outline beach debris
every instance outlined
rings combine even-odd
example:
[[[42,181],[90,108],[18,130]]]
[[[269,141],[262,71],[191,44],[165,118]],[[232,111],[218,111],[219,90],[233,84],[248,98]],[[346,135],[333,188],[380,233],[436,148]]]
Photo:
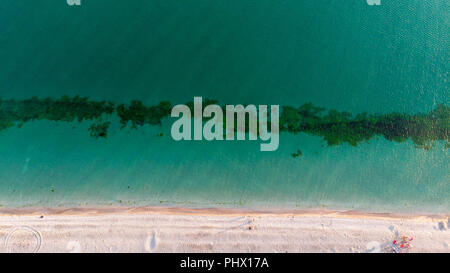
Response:
[[[410,243],[413,239],[413,237],[410,237],[404,235],[397,239],[394,239],[392,243],[392,251],[395,253],[403,253],[407,252],[412,248],[412,244]]]
[[[44,217],[42,214],[39,218],[39,219],[43,219]]]
[[[252,225],[251,225],[247,228],[250,230],[254,230],[256,228]]]

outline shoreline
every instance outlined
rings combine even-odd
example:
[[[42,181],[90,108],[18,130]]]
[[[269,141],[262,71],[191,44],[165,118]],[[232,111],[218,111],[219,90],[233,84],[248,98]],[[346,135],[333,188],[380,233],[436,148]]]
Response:
[[[165,215],[180,215],[203,216],[255,216],[278,217],[313,217],[322,216],[338,218],[393,220],[397,219],[401,220],[405,219],[412,220],[429,220],[433,221],[440,220],[444,220],[450,218],[450,213],[400,213],[378,212],[368,212],[353,210],[306,209],[284,209],[280,208],[274,209],[258,209],[236,208],[197,208],[170,206],[143,206],[137,207],[115,206],[108,207],[102,206],[95,207],[90,207],[0,207],[0,216],[39,216],[43,215],[52,216],[91,216],[114,215],[140,215],[144,214]]]

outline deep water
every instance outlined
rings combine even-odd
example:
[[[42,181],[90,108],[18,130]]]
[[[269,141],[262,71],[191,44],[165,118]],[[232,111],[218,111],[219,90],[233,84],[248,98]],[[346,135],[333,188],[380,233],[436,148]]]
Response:
[[[63,95],[88,97],[93,101],[111,101],[115,106],[137,100],[148,106],[169,100],[173,104],[191,102],[194,96],[215,99],[222,104],[275,104],[296,107],[309,103],[327,110],[334,109],[355,116],[359,113],[378,116],[395,114],[412,116],[433,111],[441,105],[449,107],[450,35],[450,4],[445,1],[406,1],[382,0],[382,6],[368,6],[365,0],[198,0],[194,1],[168,0],[82,0],[81,7],[68,6],[64,0],[3,0],[0,13],[0,95],[4,102],[10,100],[21,101],[33,97],[58,99]],[[291,130],[281,131],[279,150],[272,152],[259,152],[259,142],[242,141],[218,142],[195,141],[175,142],[170,136],[171,119],[163,118],[160,123],[147,123],[137,129],[122,126],[119,116],[102,111],[103,121],[110,122],[106,138],[102,136],[102,122],[91,137],[92,120],[66,122],[47,118],[6,126],[0,123],[0,206],[163,205],[167,206],[297,208],[357,209],[367,211],[450,212],[450,162],[445,137],[423,148],[412,137],[398,143],[380,133],[353,146],[349,140],[330,146],[323,135],[304,131],[293,134]],[[0,122],[6,120],[6,112],[1,112]],[[438,126],[449,128],[445,121]],[[291,156],[299,150],[298,157]]]

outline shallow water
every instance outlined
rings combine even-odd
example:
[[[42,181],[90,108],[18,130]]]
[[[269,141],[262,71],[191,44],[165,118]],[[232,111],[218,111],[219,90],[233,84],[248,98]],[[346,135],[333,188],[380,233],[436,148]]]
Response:
[[[128,1],[84,0],[81,7],[70,7],[63,1],[44,0],[30,1],[4,0],[0,13],[0,67],[0,95],[4,98],[26,99],[33,96],[57,98],[65,94],[88,96],[93,99],[127,103],[136,98],[152,106],[165,99],[177,104],[189,101],[195,96],[216,99],[223,103],[276,104],[298,106],[308,102],[330,109],[360,113],[409,113],[427,112],[442,104],[449,105],[449,3],[437,0],[405,2],[382,0],[382,6],[368,6],[364,0],[335,1],[331,0],[272,1],[228,0],[166,1],[146,0]],[[143,205],[160,205],[250,207],[316,207],[378,211],[448,212],[450,207],[450,163],[445,143],[438,143],[429,151],[416,148],[412,142],[396,143],[381,138],[353,147],[346,144],[328,147],[321,138],[303,134],[282,133],[277,152],[260,152],[258,142],[174,142],[170,136],[171,119],[165,119],[163,125],[121,130],[115,121],[106,139],[92,139],[87,131],[90,123],[37,121],[0,131],[0,206]],[[300,158],[292,158],[291,153],[299,149],[304,153]]]

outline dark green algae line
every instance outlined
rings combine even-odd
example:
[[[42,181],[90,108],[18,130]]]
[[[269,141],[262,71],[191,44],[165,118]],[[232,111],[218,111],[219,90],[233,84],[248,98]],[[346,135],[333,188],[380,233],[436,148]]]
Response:
[[[366,142],[377,136],[382,136],[389,141],[402,142],[411,139],[417,147],[428,150],[432,148],[434,141],[446,141],[446,149],[449,145],[450,107],[443,104],[438,105],[435,109],[427,113],[420,113],[411,115],[402,113],[376,114],[361,113],[356,115],[343,111],[331,110],[327,111],[310,103],[298,107],[286,106],[281,107],[280,122],[280,132],[303,133],[321,137],[331,146],[347,143],[355,147],[362,142]],[[4,100],[0,98],[0,131],[15,126],[21,126],[28,121],[39,120],[44,120],[70,122],[76,121],[80,122],[89,120],[93,121],[89,129],[90,135],[96,138],[106,138],[111,121],[107,121],[109,116],[115,114],[120,118],[121,128],[130,127],[136,129],[146,124],[153,125],[161,124],[162,119],[170,116],[172,106],[170,102],[163,101],[153,106],[147,106],[135,99],[128,104],[117,104],[106,101],[93,101],[88,98],[77,96],[73,97],[63,96],[58,99],[48,98],[41,99],[36,97],[24,100]],[[203,101],[203,105],[217,104],[217,101],[207,99]],[[193,102],[188,102],[187,104],[193,110]]]

